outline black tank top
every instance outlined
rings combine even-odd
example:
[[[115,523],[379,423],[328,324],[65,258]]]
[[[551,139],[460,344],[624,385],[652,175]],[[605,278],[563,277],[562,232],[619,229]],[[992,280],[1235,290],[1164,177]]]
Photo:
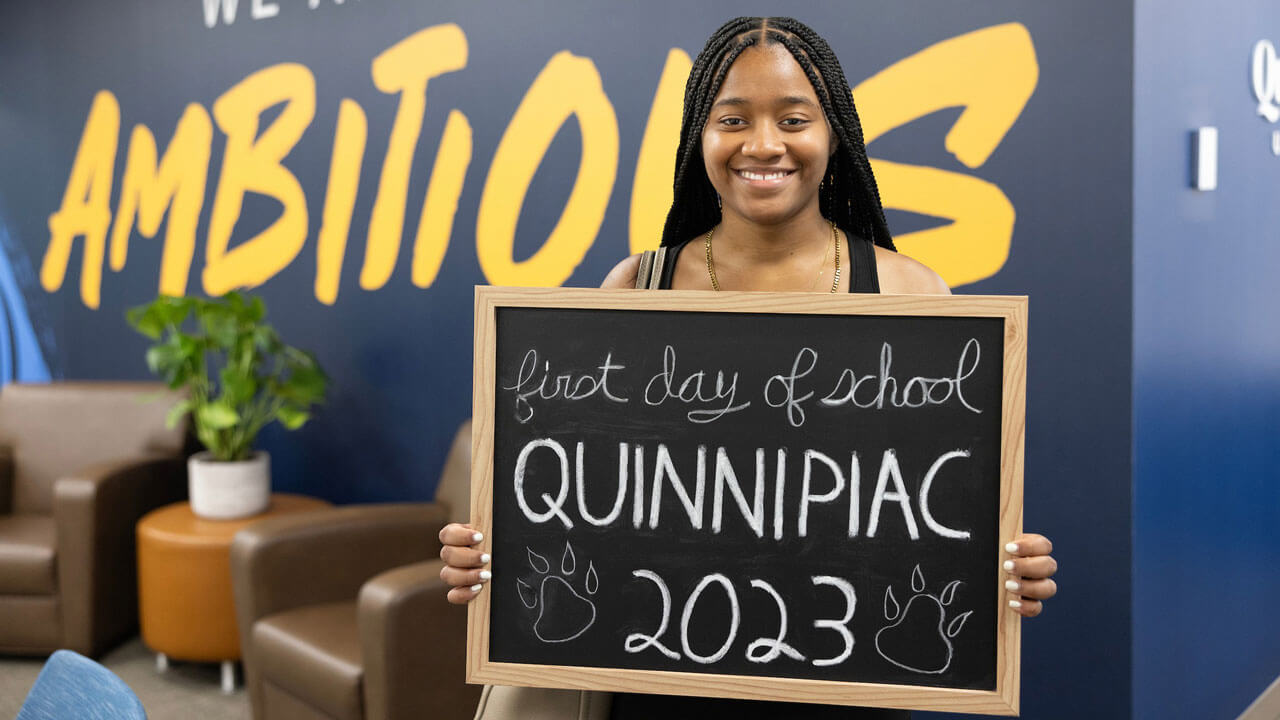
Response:
[[[610,720],[652,720],[657,717],[677,720],[696,717],[731,718],[739,720],[910,720],[911,712],[902,710],[833,706],[796,703],[771,702],[621,693],[616,693],[613,699]],[[851,278],[849,293],[880,293],[873,242],[848,234],[851,258]],[[678,254],[688,245],[688,241],[670,248],[658,288],[669,290]]]
[[[849,293],[871,293],[878,294],[880,290],[875,255],[875,246],[871,241],[846,233],[851,257],[851,280],[849,284]],[[662,272],[659,289],[670,289],[675,266],[679,255],[691,241],[686,241],[669,249]]]

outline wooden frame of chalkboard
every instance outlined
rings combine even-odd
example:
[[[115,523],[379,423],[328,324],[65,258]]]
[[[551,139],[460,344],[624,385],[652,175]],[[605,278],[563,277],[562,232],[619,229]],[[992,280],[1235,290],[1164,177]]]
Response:
[[[1006,605],[1002,542],[1021,533],[1028,299],[1022,296],[916,296],[476,287],[475,303],[471,518],[492,558],[492,580],[468,607],[467,682],[1014,715],[1019,708],[1020,616]],[[678,432],[717,426],[732,436],[762,432],[759,412],[775,413],[778,438],[808,437],[801,424],[825,411],[853,411],[830,425],[867,447],[833,460],[817,450],[805,450],[799,518],[793,528],[783,503],[792,503],[799,458],[784,475],[784,449],[778,449],[771,522],[760,496],[774,463],[772,448],[755,450],[755,506],[744,495],[753,465],[708,442],[697,447],[697,494],[679,486],[693,477],[691,449],[674,461],[641,416],[668,400],[688,422]],[[760,365],[780,346],[788,359],[764,385],[733,397],[738,373],[676,359],[675,342],[719,349],[725,356]],[[844,359],[866,350],[866,377],[846,368],[827,395],[802,394],[802,381],[818,366],[817,347]],[[710,558],[721,541],[747,569],[670,582],[652,557],[673,557],[674,566]],[[612,514],[607,491],[584,500],[584,444],[571,435],[632,431],[634,443],[590,444],[587,477],[619,478]],[[960,487],[958,470],[929,488],[949,459],[966,458],[951,467],[976,467],[986,446],[986,470],[988,490],[948,494],[938,487]],[[834,561],[865,564],[872,592],[819,569]],[[620,601],[644,607],[625,627],[605,627],[614,609],[604,600],[607,583]],[[908,468],[915,445],[935,436],[944,444],[921,484],[923,464]],[[622,354],[621,347],[644,348],[654,368],[644,392],[626,376],[644,363]],[[900,368],[925,365],[949,354],[947,375],[888,378]],[[705,526],[704,477],[714,476],[714,530]],[[969,575],[949,568],[950,547],[966,547]],[[611,567],[609,553],[646,558],[641,569]],[[835,488],[813,493],[809,479],[827,471]],[[831,500],[846,486],[842,466],[848,469],[848,514]],[[571,346],[586,355],[574,366],[554,351]],[[516,430],[537,435],[513,459]],[[957,520],[969,505],[978,521],[962,531]],[[979,337],[1001,351],[978,361]],[[900,437],[876,440],[878,428],[895,424]],[[847,610],[802,617],[804,609],[840,606]],[[787,574],[807,561],[812,565],[797,585]],[[666,343],[663,328],[682,329],[684,339]],[[769,535],[789,547],[770,559]],[[956,434],[972,433],[972,448],[959,449]],[[821,345],[857,336],[853,349]],[[924,631],[901,630],[910,614]],[[595,459],[602,445],[617,461]],[[594,546],[577,533],[600,535]],[[547,608],[576,619],[563,623]],[[633,490],[625,484],[634,459]],[[875,483],[875,499],[861,501]]]

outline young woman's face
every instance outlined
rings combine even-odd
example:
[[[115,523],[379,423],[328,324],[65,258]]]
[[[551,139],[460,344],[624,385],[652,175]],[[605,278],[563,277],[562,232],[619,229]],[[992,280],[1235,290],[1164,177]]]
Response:
[[[703,159],[710,182],[722,198],[723,211],[736,213],[749,221],[769,226],[790,220],[810,207],[817,208],[819,186],[834,148],[833,136],[817,96],[805,73],[785,47],[777,44],[747,48],[733,63],[716,97],[701,136]]]

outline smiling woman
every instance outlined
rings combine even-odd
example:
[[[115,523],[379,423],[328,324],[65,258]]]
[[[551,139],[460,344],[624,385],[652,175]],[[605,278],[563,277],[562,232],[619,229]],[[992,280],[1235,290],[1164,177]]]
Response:
[[[716,30],[693,64],[686,87],[672,201],[661,243],[668,248],[652,286],[660,289],[945,294],[950,290],[933,270],[896,252],[864,146],[860,121],[844,73],[827,43],[806,25],[789,18],[737,18]],[[784,717],[901,718],[903,711],[618,694],[611,705],[614,720],[704,714],[749,718]],[[1006,539],[1009,606],[1023,616],[1039,615],[1042,601],[1056,594],[1051,543],[1039,534]],[[483,539],[468,525],[452,524],[441,530],[443,579],[454,587],[449,594],[450,602],[469,603],[492,576],[485,568],[492,558],[471,546]],[[635,254],[619,263],[602,283],[605,288],[636,288],[642,257]],[[882,359],[882,375],[888,372],[887,356]]]

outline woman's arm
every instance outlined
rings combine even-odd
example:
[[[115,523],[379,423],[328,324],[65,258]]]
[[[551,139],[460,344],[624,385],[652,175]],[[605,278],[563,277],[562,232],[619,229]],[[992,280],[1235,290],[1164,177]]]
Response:
[[[600,286],[603,289],[630,289],[635,287],[640,262],[641,254],[634,254],[622,260],[610,271]]]

